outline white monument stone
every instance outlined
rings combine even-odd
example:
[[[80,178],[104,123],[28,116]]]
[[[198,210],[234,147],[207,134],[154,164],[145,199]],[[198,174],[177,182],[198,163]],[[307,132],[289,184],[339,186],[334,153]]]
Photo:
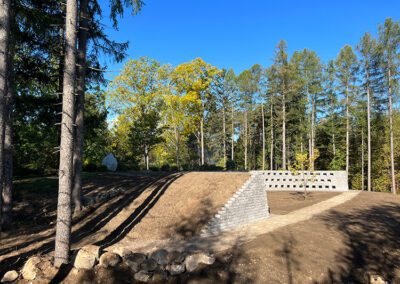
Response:
[[[114,154],[110,153],[103,159],[102,164],[103,165],[105,165],[109,171],[116,171],[118,164],[117,159],[112,155]]]

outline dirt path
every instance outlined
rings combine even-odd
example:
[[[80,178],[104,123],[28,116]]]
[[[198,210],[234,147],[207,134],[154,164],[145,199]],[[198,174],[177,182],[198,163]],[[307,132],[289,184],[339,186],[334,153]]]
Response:
[[[310,219],[314,216],[334,207],[346,202],[357,196],[361,192],[355,191],[344,192],[331,198],[312,205],[291,212],[285,215],[274,216],[268,219],[232,230],[218,235],[206,237],[195,237],[191,239],[177,242],[169,240],[150,241],[146,243],[131,242],[127,240],[119,243],[118,246],[126,247],[132,249],[148,252],[157,247],[161,247],[180,250],[189,249],[198,249],[216,252],[227,250],[233,247],[253,240],[259,236],[289,225]],[[113,250],[112,246],[108,249]]]

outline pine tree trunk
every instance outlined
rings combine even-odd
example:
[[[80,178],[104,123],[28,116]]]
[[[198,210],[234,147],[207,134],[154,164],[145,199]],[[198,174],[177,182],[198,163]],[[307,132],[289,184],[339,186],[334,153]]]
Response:
[[[286,99],[285,94],[283,94],[282,101],[282,166],[283,170],[286,170]]]
[[[312,101],[312,108],[311,125],[311,153],[310,157],[312,157],[314,155],[315,147],[315,98],[313,98]],[[311,171],[315,170],[314,169],[314,159],[312,159],[311,167]]]
[[[311,121],[311,111],[310,109],[311,101],[309,93],[308,87],[308,85],[306,89],[307,101],[307,106],[308,110],[307,111],[308,127],[308,138],[309,156],[310,158],[313,152],[312,145],[312,144]]]
[[[80,212],[83,206],[82,181],[83,150],[84,142],[84,108],[85,96],[86,58],[87,42],[88,16],[87,14],[88,0],[82,0],[80,3],[80,22],[78,36],[78,55],[77,57],[78,61],[77,92],[75,126],[76,124],[75,132],[76,136],[74,142],[74,155],[73,159],[74,167],[74,185],[72,195],[75,211],[76,212]]]
[[[11,8],[9,0],[1,0],[0,5],[0,198],[3,194],[4,173],[5,165],[4,145],[5,131],[5,122],[6,118],[5,114],[6,110],[7,85],[8,71],[9,39],[10,41],[10,18]],[[1,197],[0,199],[0,220],[2,220],[3,203],[3,199]]]
[[[204,116],[202,116],[201,119],[200,123],[201,139],[201,165],[204,165],[205,161],[204,156]]]
[[[74,110],[75,104],[74,102],[76,66],[76,55],[77,35],[76,31],[77,17],[77,0],[68,0],[66,14],[66,37],[65,60],[65,66],[63,84],[63,106],[61,130],[60,160],[59,171],[59,187],[57,213],[56,238],[55,245],[54,266],[59,267],[63,264],[67,264],[69,259],[71,224],[71,195],[73,179],[74,121]]]
[[[227,157],[226,152],[226,129],[225,112],[225,107],[222,108],[223,112],[223,147],[224,155],[223,153],[224,163],[224,169],[226,169],[226,161]]]
[[[262,170],[265,170],[265,127],[264,110],[264,106],[263,101],[261,98],[261,103],[262,121],[262,156],[263,154],[262,161]]]
[[[349,133],[350,129],[349,122],[349,96],[348,87],[348,83],[346,83],[346,171],[347,177],[349,174]]]
[[[273,115],[273,105],[271,101],[270,112],[270,123],[271,127],[270,134],[270,170],[273,170],[274,167],[273,166],[274,148],[274,132]]]
[[[245,108],[244,113],[244,121],[245,133],[244,142],[245,152],[245,156],[244,165],[246,171],[247,169],[247,150],[248,152],[247,145],[248,147],[247,142],[247,138],[248,140],[247,133],[247,108]]]
[[[369,82],[369,75],[367,72],[367,132],[368,130],[367,137],[367,144],[368,150],[367,148],[368,154],[368,174],[367,172],[368,178],[367,176],[368,182],[367,180],[368,186],[368,191],[370,191],[372,190],[371,185],[371,118],[370,109],[371,109],[370,105],[370,101]]]
[[[11,228],[12,224],[13,191],[13,144],[12,140],[13,132],[13,116],[14,94],[14,72],[13,68],[14,62],[14,37],[12,31],[10,34],[9,54],[8,59],[8,72],[7,93],[5,109],[5,126],[4,149],[4,177],[2,199],[3,197],[3,205],[2,220],[1,229],[7,229]]]
[[[235,135],[234,130],[234,106],[232,106],[231,113],[231,145],[232,143],[231,148],[231,160],[234,161],[234,133]]]
[[[362,183],[362,189],[364,192],[364,135],[363,131],[364,131],[362,127],[361,132],[361,146],[362,150],[361,161],[361,167]]]
[[[394,154],[394,147],[393,126],[393,111],[392,100],[391,83],[391,79],[390,64],[389,62],[388,71],[388,78],[389,90],[388,88],[389,96],[389,122],[390,138],[391,164],[391,168],[392,188],[392,193],[396,195],[396,186],[395,175]]]

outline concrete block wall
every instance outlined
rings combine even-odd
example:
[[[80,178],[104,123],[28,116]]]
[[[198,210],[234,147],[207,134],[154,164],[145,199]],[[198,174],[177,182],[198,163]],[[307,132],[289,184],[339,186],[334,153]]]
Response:
[[[309,178],[310,179],[307,184],[306,189],[310,191],[348,191],[348,179],[347,175],[345,171],[316,171],[312,173],[307,173],[304,178]],[[264,172],[266,188],[266,190],[303,190],[302,185],[302,175],[296,175],[289,171],[257,171],[260,172]],[[309,177],[314,176],[311,178]]]
[[[263,172],[253,171],[255,172],[250,172],[251,176],[226,204],[221,209],[202,231],[202,236],[212,235],[251,223],[263,220],[269,217],[269,209],[267,200],[267,196],[265,188],[265,173]]]

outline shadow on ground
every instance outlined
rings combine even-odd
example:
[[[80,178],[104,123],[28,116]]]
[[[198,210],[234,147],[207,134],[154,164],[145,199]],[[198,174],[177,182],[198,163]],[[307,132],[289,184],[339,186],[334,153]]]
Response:
[[[369,275],[379,275],[391,283],[400,283],[400,205],[395,203],[390,203],[386,205],[373,206],[368,209],[362,210],[356,210],[350,213],[346,213],[334,211],[320,218],[327,224],[345,234],[345,249],[336,252],[336,257],[337,267],[329,269],[329,275],[325,280],[314,283],[369,283]]]
[[[94,234],[117,215],[122,210],[141,195],[145,191],[150,187],[154,185],[154,188],[147,198],[137,207],[135,211],[131,214],[113,231],[97,240],[97,244],[103,247],[114,244],[120,240],[143,218],[159,199],[173,181],[177,179],[185,173],[179,173],[153,177],[144,176],[142,177],[124,177],[116,176],[110,177],[115,180],[101,190],[108,190],[120,186],[124,186],[130,189],[118,196],[109,200],[106,207],[102,209],[103,202],[88,207],[73,219],[73,225],[77,224],[81,222],[87,222],[82,226],[73,232],[71,236],[72,244],[80,241]],[[19,244],[15,246],[8,246],[5,242],[0,252],[0,256],[15,250],[25,250],[19,254],[3,259],[0,264],[0,275],[11,269],[15,269],[22,266],[25,261],[31,256],[41,254],[46,254],[54,250],[54,239],[55,233],[53,232],[47,236],[41,236]],[[28,246],[38,242],[43,242],[37,247],[30,250],[26,249]],[[86,191],[93,190],[99,181],[93,181]]]

